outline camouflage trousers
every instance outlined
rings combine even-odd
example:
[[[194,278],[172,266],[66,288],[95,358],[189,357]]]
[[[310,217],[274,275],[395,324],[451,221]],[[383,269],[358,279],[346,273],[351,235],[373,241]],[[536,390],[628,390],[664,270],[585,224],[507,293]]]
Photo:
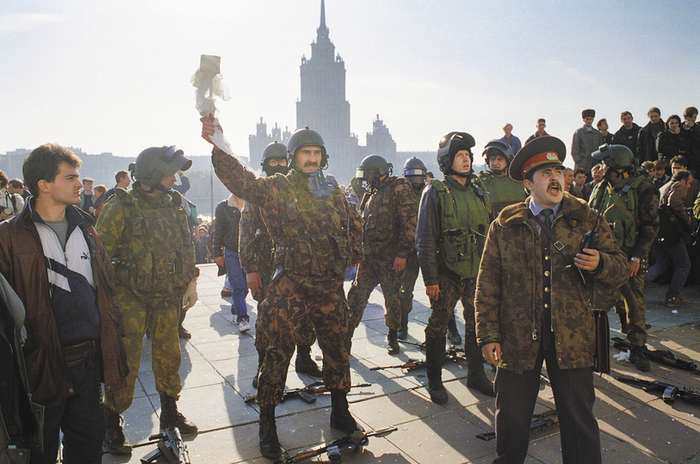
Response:
[[[439,273],[439,297],[435,300],[431,299],[431,314],[429,318],[428,324],[425,329],[426,338],[431,338],[439,340],[445,338],[447,330],[448,322],[452,315],[458,301],[461,300],[463,307],[463,316],[465,320],[465,335],[467,339],[475,330],[475,318],[474,299],[475,295],[476,279],[469,279],[459,282],[454,280],[442,273]]]
[[[419,274],[419,264],[416,252],[414,252],[407,257],[406,264],[406,268],[400,274],[401,284],[399,294],[399,300],[400,314],[405,317],[411,312],[413,303],[413,292],[415,287],[415,283]]]
[[[644,274],[640,273],[631,278],[619,289],[625,299],[628,307],[627,314],[627,321],[628,325],[627,340],[633,345],[641,347],[645,345],[647,338],[645,299],[643,294],[644,282]]]
[[[130,407],[133,399],[135,385],[141,362],[143,338],[147,328],[150,334],[151,348],[151,362],[157,392],[177,399],[182,387],[179,372],[181,361],[181,354],[178,333],[178,326],[180,318],[181,297],[155,298],[141,299],[122,286],[116,286],[115,292],[118,304],[124,313],[123,318],[126,334],[124,341],[129,371],[126,388],[106,393],[104,403],[109,409],[121,413]]]
[[[350,326],[356,328],[362,319],[364,311],[371,293],[377,285],[381,285],[385,303],[385,323],[389,329],[396,329],[400,326],[401,314],[399,304],[399,293],[401,285],[400,274],[393,270],[393,260],[383,262],[364,260],[359,266],[356,277],[348,293],[349,321]]]
[[[262,330],[269,341],[258,381],[257,403],[262,407],[276,406],[281,400],[291,357],[293,355],[298,334],[306,320],[310,319],[314,327],[323,356],[323,379],[326,387],[332,390],[350,391],[349,357],[343,346],[347,330],[347,305],[343,291],[342,282],[338,282],[338,289],[335,293],[320,294],[308,292],[288,277],[284,275],[267,287],[267,296],[262,304],[263,308],[258,317]]]
[[[259,292],[252,292],[253,297],[258,303],[258,317],[255,326],[256,331],[255,340],[255,347],[260,352],[264,352],[269,344],[269,339],[266,335],[261,325],[261,314],[266,309],[262,303],[266,296],[266,288],[270,283],[271,273],[267,272],[260,272],[260,276],[263,289]],[[316,335],[311,320],[307,317],[299,328],[295,344],[299,346],[310,346],[314,344],[316,340]]]

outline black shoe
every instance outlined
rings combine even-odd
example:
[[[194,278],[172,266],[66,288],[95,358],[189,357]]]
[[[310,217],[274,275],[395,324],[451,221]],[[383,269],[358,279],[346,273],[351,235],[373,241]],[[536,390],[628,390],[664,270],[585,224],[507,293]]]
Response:
[[[398,343],[398,333],[397,329],[389,329],[387,337],[387,346],[388,354],[393,355],[400,353],[400,347]]]
[[[632,363],[636,366],[636,368],[643,372],[647,372],[651,370],[650,363],[645,357],[642,351],[642,347],[632,345],[629,358]]]
[[[444,404],[448,402],[448,395],[446,390],[442,382],[441,377],[441,369],[436,371],[431,369],[428,373],[428,391],[430,395],[431,401],[436,404]]]
[[[322,378],[322,373],[318,366],[310,355],[311,347],[307,346],[297,345],[297,355],[295,364],[295,368],[298,373],[304,373],[313,377]]]
[[[282,456],[276,429],[274,407],[261,408],[259,423],[259,442],[260,450],[263,456],[269,459],[276,459]]]
[[[176,427],[179,429],[182,436],[187,436],[197,434],[198,430],[198,427],[187,419],[178,411],[175,399],[164,394],[160,394],[161,405],[160,428],[162,430],[172,427]]]
[[[444,337],[440,340],[430,337],[426,337],[425,347],[426,359],[426,366],[428,382],[428,390],[431,400],[437,404],[445,404],[448,400],[448,395],[441,379],[441,371],[444,363],[445,351],[445,341]]]
[[[401,318],[401,322],[397,332],[397,338],[400,340],[406,340],[408,337],[408,322],[407,315],[403,315]]]
[[[339,430],[347,434],[351,434],[358,430],[363,431],[364,429],[358,425],[356,421],[349,412],[349,406],[347,400],[347,396],[344,391],[332,390],[331,395],[332,406],[330,420],[330,424],[332,428]]]
[[[449,342],[453,345],[458,346],[462,344],[462,339],[457,327],[454,317],[448,321],[447,335]]]
[[[487,377],[484,370],[484,360],[482,352],[476,341],[475,334],[468,335],[465,347],[468,355],[468,367],[467,380],[466,384],[468,388],[475,389],[488,396],[495,397],[494,386],[492,382]]]
[[[114,455],[132,455],[132,447],[128,440],[125,436],[123,430],[123,419],[121,415],[105,407],[104,408],[106,427],[106,431],[103,443],[103,448],[104,452]]]

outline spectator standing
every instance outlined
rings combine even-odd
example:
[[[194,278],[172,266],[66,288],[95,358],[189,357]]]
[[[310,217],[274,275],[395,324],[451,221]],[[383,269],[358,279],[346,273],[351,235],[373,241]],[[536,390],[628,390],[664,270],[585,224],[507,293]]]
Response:
[[[658,134],[656,142],[656,146],[659,159],[663,160],[670,164],[671,159],[678,155],[687,155],[690,148],[690,133],[681,129],[681,120],[679,116],[674,114],[668,117],[665,130]]]
[[[613,134],[608,131],[609,127],[606,119],[604,118],[598,121],[596,125],[597,129],[600,131],[603,138],[603,143],[612,144],[614,138]]]
[[[669,177],[666,173],[667,168],[667,164],[665,160],[661,159],[658,159],[652,163],[654,163],[654,168],[652,182],[655,187],[659,189],[669,181]]]
[[[127,189],[131,183],[131,179],[128,172],[124,170],[120,170],[115,173],[115,177],[116,185],[105,193],[103,204],[107,202],[111,198],[114,196],[117,188]]]
[[[536,125],[537,129],[536,132],[527,139],[526,143],[528,143],[536,138],[548,135],[545,130],[546,124],[546,122],[544,118],[539,118]]]
[[[2,220],[6,220],[18,214],[23,209],[25,202],[22,196],[18,193],[12,193],[7,176],[4,172],[0,170],[0,217]]]
[[[94,179],[85,176],[82,180],[83,187],[80,193],[80,208],[94,217],[96,209],[96,201],[94,196],[93,187]]]
[[[636,158],[640,158],[637,151],[638,139],[639,133],[641,129],[637,124],[633,122],[633,115],[628,111],[623,111],[621,114],[621,121],[623,125],[620,128],[614,135],[613,139],[613,143],[627,146]]]
[[[656,147],[656,141],[658,136],[664,129],[664,122],[661,118],[661,113],[658,107],[652,107],[647,114],[650,122],[639,131],[636,154],[639,161],[643,162],[648,160],[653,161],[659,159]]]
[[[20,195],[26,201],[32,194],[26,189],[22,180],[17,178],[13,178],[8,183],[7,190],[11,193]]]
[[[700,175],[700,126],[695,123],[698,115],[698,109],[692,106],[685,109],[683,114],[684,118],[684,122],[682,126],[683,131],[688,132],[689,148],[686,155],[689,163],[689,168],[693,173],[696,176]]]
[[[575,164],[575,168],[582,168],[589,174],[594,163],[591,154],[598,149],[599,146],[603,144],[603,138],[601,132],[591,126],[595,117],[595,110],[591,109],[587,109],[582,112],[582,117],[584,122],[584,126],[576,130],[573,136],[572,142],[571,153]]]
[[[516,136],[512,134],[513,127],[511,123],[507,123],[503,128],[504,133],[505,135],[500,140],[506,143],[511,149],[512,154],[515,155],[522,147],[520,139]]]

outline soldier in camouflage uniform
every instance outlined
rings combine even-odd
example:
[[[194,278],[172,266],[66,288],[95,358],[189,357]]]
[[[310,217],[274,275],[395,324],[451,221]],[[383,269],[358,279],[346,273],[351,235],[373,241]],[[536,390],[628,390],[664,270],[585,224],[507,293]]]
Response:
[[[508,169],[514,155],[510,146],[502,140],[491,140],[486,145],[483,152],[483,157],[488,168],[488,170],[479,174],[479,179],[484,187],[488,191],[494,206],[494,216],[497,216],[503,208],[509,205],[524,201],[528,196],[521,183],[514,181],[508,174]]]
[[[611,225],[616,241],[629,260],[631,271],[629,281],[619,289],[627,304],[627,338],[631,345],[630,360],[640,371],[650,371],[649,361],[645,358],[642,349],[645,345],[647,336],[644,293],[643,295],[645,269],[641,269],[642,262],[647,262],[648,254],[659,229],[658,209],[659,205],[659,193],[657,189],[636,172],[634,155],[625,145],[605,145],[591,155],[598,162],[604,162],[607,167],[605,175],[606,182],[599,183],[593,190],[590,197],[589,204],[603,212],[603,217]],[[617,309],[621,314],[625,311]]]
[[[355,329],[360,323],[370,294],[379,283],[382,287],[385,303],[385,322],[388,328],[387,342],[389,354],[396,354],[400,352],[397,332],[402,319],[399,305],[400,273],[405,269],[407,257],[415,250],[414,242],[417,204],[412,188],[405,179],[390,175],[393,167],[380,155],[370,155],[363,160],[358,168],[356,177],[362,181],[367,191],[364,196],[360,208],[364,225],[362,247],[362,260],[358,267],[356,278],[348,294],[349,314],[348,336],[346,346],[347,350]]]
[[[407,255],[406,267],[400,276],[401,282],[401,287],[399,293],[399,304],[401,315],[401,322],[398,331],[398,340],[405,340],[408,336],[408,316],[412,309],[413,301],[413,292],[418,275],[420,270],[416,251],[415,250]],[[406,160],[403,169],[403,176],[412,187],[416,201],[416,205],[419,204],[421,195],[426,183],[427,169],[423,161],[418,158],[414,157]],[[417,220],[418,209],[416,206],[416,222]]]
[[[600,284],[615,288],[623,284],[629,274],[627,261],[614,239],[609,226],[603,220],[598,226],[599,238],[596,249],[580,249],[583,236],[592,229],[597,216],[585,203],[564,192],[563,162],[567,149],[562,141],[553,137],[543,136],[533,140],[520,150],[510,166],[510,177],[523,182],[531,193],[528,201],[505,207],[490,227],[481,262],[476,291],[476,332],[484,357],[498,369],[495,378],[496,402],[495,421],[498,463],[523,463],[527,454],[530,424],[540,386],[540,374],[544,359],[553,391],[561,429],[561,446],[564,463],[601,463],[599,431],[592,409],[595,398],[593,371],[596,338],[593,301],[594,287]]]
[[[449,318],[459,300],[463,303],[465,323],[465,350],[469,359],[467,385],[493,397],[493,385],[485,375],[482,357],[474,335],[474,313],[473,300],[478,268],[487,230],[492,218],[492,205],[488,194],[480,184],[472,169],[473,156],[471,149],[475,144],[473,137],[465,132],[450,132],[441,139],[437,155],[438,164],[445,177],[442,181],[433,179],[423,192],[421,202],[416,233],[416,246],[421,269],[432,311],[425,332],[426,363],[429,393],[432,401],[439,404],[447,402],[447,393],[442,383],[441,374],[445,351],[445,337]]]
[[[255,299],[258,303],[258,318],[256,322],[255,344],[258,354],[258,369],[252,385],[257,388],[258,377],[269,341],[265,335],[264,330],[259,326],[261,304],[265,298],[265,290],[271,279],[274,255],[273,244],[264,222],[264,211],[246,201],[241,214],[239,229],[239,256],[241,265],[246,274],[247,283]],[[316,339],[311,321],[307,318],[300,328],[296,342],[297,348],[297,356],[295,364],[295,371],[317,377],[321,377],[321,371],[310,356],[311,347]],[[288,172],[287,159],[287,146],[275,141],[267,146],[263,152],[261,164],[263,170],[267,176],[272,176],[278,173],[285,176]]]
[[[117,302],[124,313],[125,343],[129,371],[126,388],[113,392],[107,392],[104,401],[107,424],[106,449],[113,454],[128,454],[132,449],[124,438],[120,414],[131,405],[141,359],[143,337],[147,330],[151,334],[152,364],[156,386],[161,402],[160,429],[177,426],[184,436],[197,433],[197,427],[178,412],[176,404],[182,387],[179,372],[181,357],[178,333],[181,309],[190,307],[197,301],[196,278],[199,272],[195,264],[194,248],[189,231],[186,214],[181,206],[181,195],[173,189],[176,171],[189,169],[191,163],[178,148],[165,146],[148,148],[137,157],[133,174],[136,181],[132,190],[117,188],[116,193],[104,206],[96,226],[106,249],[114,264]]]
[[[361,235],[361,220],[355,209],[351,207],[337,185],[329,182],[322,174],[328,159],[322,136],[307,128],[296,131],[289,140],[288,151],[291,168],[287,175],[257,178],[233,157],[214,147],[212,159],[217,176],[231,192],[266,211],[265,222],[275,250],[273,275],[263,305],[260,325],[270,341],[258,380],[257,402],[260,407],[259,435],[261,452],[266,457],[276,459],[281,453],[275,425],[275,407],[281,400],[289,364],[297,334],[307,317],[312,320],[323,355],[323,379],[331,394],[331,426],[349,434],[359,428],[348,409],[347,394],[350,387],[349,357],[343,346],[347,330],[347,304],[344,296],[343,281],[346,270],[359,259]],[[202,137],[211,143],[210,137],[221,129],[211,117],[202,119]]]

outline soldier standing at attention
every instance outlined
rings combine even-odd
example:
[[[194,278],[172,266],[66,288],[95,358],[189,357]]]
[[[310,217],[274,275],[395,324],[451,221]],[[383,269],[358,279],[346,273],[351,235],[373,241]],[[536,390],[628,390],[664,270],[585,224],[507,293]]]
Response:
[[[487,191],[493,203],[494,211],[494,217],[498,215],[503,208],[509,205],[524,201],[527,195],[521,183],[513,180],[508,174],[508,168],[514,156],[513,149],[501,140],[492,140],[487,143],[483,152],[483,157],[488,168],[487,171],[480,173],[479,178],[480,182]]]
[[[612,288],[619,287],[627,277],[629,268],[605,221],[600,221],[597,230],[599,237],[596,249],[579,249],[585,233],[591,231],[597,216],[584,202],[565,193],[563,171],[566,148],[562,140],[545,135],[525,145],[510,165],[510,176],[517,181],[522,181],[531,194],[528,200],[505,208],[490,226],[479,272],[476,295],[476,330],[485,360],[498,367],[495,379],[496,403],[495,423],[498,457],[493,463],[523,463],[527,454],[530,424],[539,390],[542,364],[545,360],[561,428],[561,446],[564,463],[601,463],[599,430],[592,409],[595,398],[593,375],[595,344],[595,319],[592,305],[594,283],[602,283]]]
[[[259,434],[261,452],[265,457],[276,459],[281,453],[275,422],[275,407],[281,401],[288,368],[299,330],[307,317],[312,320],[323,355],[323,377],[325,385],[331,392],[331,407],[330,426],[349,434],[360,428],[348,410],[347,393],[350,388],[349,357],[343,346],[347,331],[347,307],[343,287],[344,275],[351,265],[359,260],[361,233],[361,220],[355,209],[351,207],[337,185],[326,179],[322,172],[329,162],[322,136],[307,128],[297,130],[288,141],[290,172],[286,175],[257,178],[233,157],[214,146],[212,160],[217,176],[232,193],[267,211],[266,224],[275,248],[274,270],[260,317],[260,324],[270,341],[258,380],[257,402],[260,407]],[[211,143],[210,138],[220,126],[216,126],[211,117],[202,119],[202,137]]]
[[[415,250],[407,255],[406,263],[406,267],[400,276],[401,281],[401,285],[399,293],[399,303],[401,318],[401,322],[398,331],[398,340],[405,340],[408,336],[408,314],[412,311],[413,297],[413,292],[418,275],[420,270],[416,251]],[[403,177],[411,186],[415,195],[416,205],[418,205],[424,188],[426,184],[427,168],[423,161],[418,158],[414,157],[406,160],[403,169]],[[418,209],[416,206],[416,222],[417,220]],[[415,243],[415,237],[412,238]]]
[[[401,284],[400,273],[405,269],[407,258],[415,248],[414,239],[415,235],[417,203],[411,185],[404,179],[392,175],[392,166],[380,155],[371,155],[364,158],[357,170],[356,178],[362,181],[366,191],[360,206],[363,222],[362,260],[358,265],[356,277],[348,294],[349,318],[346,350],[350,346],[352,335],[360,322],[370,294],[379,283],[381,285],[386,307],[385,322],[388,328],[387,343],[388,353],[393,355],[400,352],[398,341],[398,329],[401,323],[401,311],[399,305],[399,295]]]
[[[611,225],[616,241],[629,260],[631,270],[629,280],[619,289],[627,303],[627,327],[626,336],[632,347],[630,351],[630,360],[640,370],[645,372],[650,370],[650,363],[645,357],[642,350],[647,340],[647,332],[645,312],[644,285],[644,271],[641,264],[647,262],[648,255],[659,229],[659,191],[636,172],[634,156],[629,148],[623,145],[606,145],[591,155],[598,162],[603,162],[607,168],[605,178],[611,185],[607,188],[602,188],[606,183],[597,184],[590,195],[589,205],[594,207],[602,195],[602,202],[600,208],[607,223]],[[624,314],[624,309],[617,308],[618,314]]]
[[[260,310],[264,308],[263,302],[272,276],[274,253],[273,244],[264,221],[265,211],[258,207],[246,202],[241,213],[239,237],[239,252],[240,262],[246,274],[247,284],[258,304],[258,318],[256,322],[255,344],[258,354],[258,369],[253,380],[253,387],[257,388],[258,376],[264,360],[265,352],[269,342],[263,329],[259,324],[261,320]],[[311,348],[316,339],[311,321],[307,318],[300,328],[296,342],[297,348],[297,356],[295,364],[295,368],[298,373],[305,373],[314,377],[321,377],[321,371],[310,356]],[[263,151],[261,165],[266,176],[285,175],[289,172],[287,161],[287,146],[275,141],[267,146]]]
[[[176,146],[149,147],[138,155],[133,174],[136,181],[130,191],[117,187],[115,195],[103,207],[97,226],[106,249],[114,264],[117,302],[124,313],[125,343],[129,371],[126,388],[115,392],[106,392],[104,404],[107,427],[105,447],[111,454],[128,454],[132,450],[123,433],[121,413],[131,405],[141,359],[143,338],[147,329],[151,335],[152,365],[156,387],[161,401],[160,429],[177,426],[184,436],[197,433],[197,426],[190,422],[178,411],[176,403],[182,387],[179,371],[181,360],[178,329],[182,313],[197,301],[196,281],[199,271],[195,265],[194,246],[192,242],[185,213],[181,206],[182,195],[173,189],[176,171],[189,169],[191,162]]]
[[[447,392],[441,381],[441,373],[445,352],[445,337],[449,318],[459,300],[463,303],[465,324],[465,350],[469,359],[467,379],[467,387],[476,389],[489,396],[493,396],[493,385],[484,372],[483,359],[474,334],[474,311],[473,302],[477,274],[488,227],[492,218],[492,204],[488,194],[480,184],[472,169],[474,138],[466,132],[450,132],[440,140],[437,155],[438,164],[444,175],[444,180],[433,179],[423,192],[416,231],[416,246],[421,269],[432,311],[425,332],[426,363],[429,393],[433,402],[439,404],[447,402]]]

